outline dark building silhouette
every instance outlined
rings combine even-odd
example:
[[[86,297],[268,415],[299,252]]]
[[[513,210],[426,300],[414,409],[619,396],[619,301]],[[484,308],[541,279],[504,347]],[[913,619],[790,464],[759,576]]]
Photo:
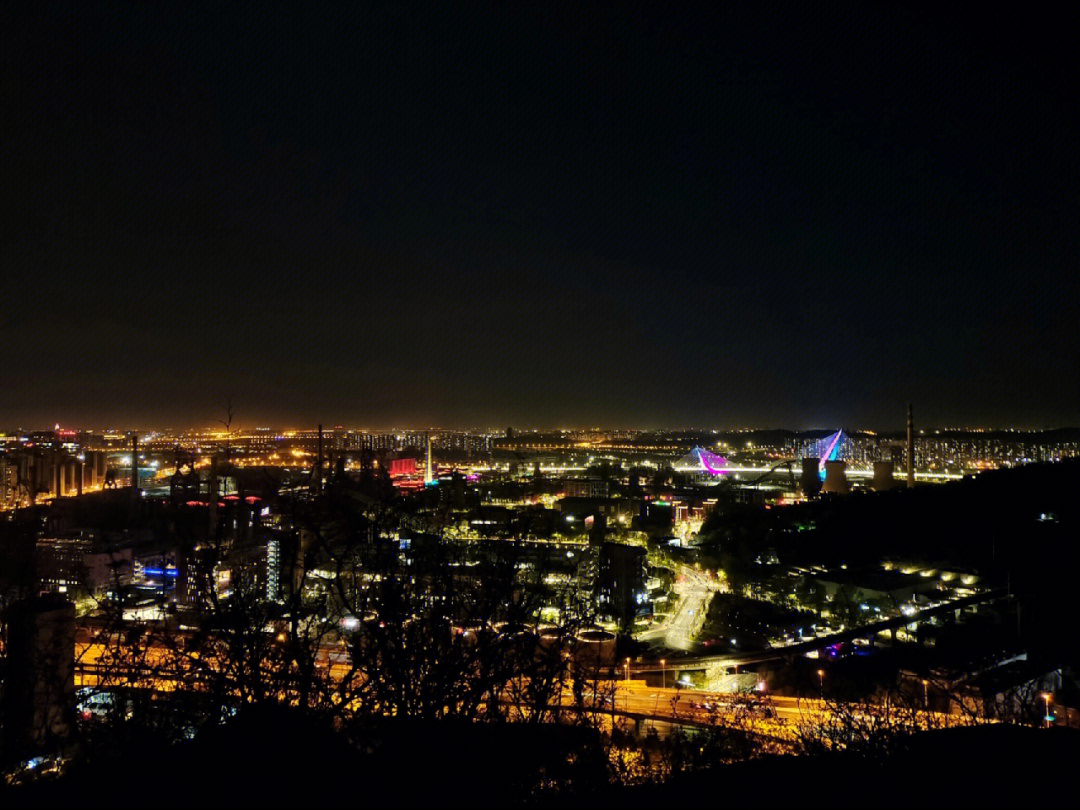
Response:
[[[73,604],[57,594],[21,600],[11,605],[7,610],[8,645],[3,698],[3,755],[7,758],[17,758],[61,747],[72,735],[74,716],[75,609]]]
[[[648,613],[650,608],[646,586],[647,566],[647,552],[644,547],[605,542],[600,546],[597,582],[597,599],[599,610],[615,618],[620,624],[629,625],[637,615]]]

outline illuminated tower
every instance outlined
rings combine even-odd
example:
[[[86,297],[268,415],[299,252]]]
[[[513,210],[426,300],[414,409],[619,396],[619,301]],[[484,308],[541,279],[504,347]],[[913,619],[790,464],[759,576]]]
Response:
[[[913,412],[911,403],[909,403],[907,421],[907,464],[906,471],[907,487],[910,488],[914,487],[914,431]]]
[[[432,463],[431,440],[430,431],[427,435],[426,448],[425,484],[429,485],[434,481]]]

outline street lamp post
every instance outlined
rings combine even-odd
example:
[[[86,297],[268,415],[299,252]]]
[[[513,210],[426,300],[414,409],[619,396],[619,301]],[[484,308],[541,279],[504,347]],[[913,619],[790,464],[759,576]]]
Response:
[[[662,688],[666,688],[666,659],[661,659],[660,661],[662,669]]]
[[[819,679],[819,699],[823,700],[823,684],[824,670],[820,668],[817,672]]]
[[[1046,728],[1050,728],[1051,724],[1051,718],[1049,710],[1049,704],[1051,700],[1051,695],[1049,692],[1045,692],[1040,696],[1043,698],[1045,707],[1045,722]]]
[[[923,678],[922,682],[924,689],[924,710],[928,710],[928,681]]]
[[[624,679],[627,683],[629,679],[629,671],[630,659],[628,656],[625,660],[625,677]]]

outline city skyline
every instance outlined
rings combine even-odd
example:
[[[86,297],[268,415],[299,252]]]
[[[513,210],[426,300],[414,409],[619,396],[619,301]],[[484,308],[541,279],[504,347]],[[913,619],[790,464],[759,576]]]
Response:
[[[50,424],[46,421],[0,427],[0,436],[7,431],[48,432],[58,428],[68,431],[98,433],[145,431],[170,434],[185,433],[222,434],[260,431],[293,432],[313,432],[321,427],[328,432],[336,430],[371,433],[465,433],[503,436],[508,428],[518,432],[545,434],[568,433],[632,433],[636,434],[693,433],[733,434],[744,433],[798,433],[833,432],[839,428],[849,433],[872,435],[898,435],[904,432],[904,425],[880,427],[837,425],[810,425],[803,427],[779,425],[740,425],[720,427],[697,425],[664,426],[602,425],[559,426],[498,424],[488,425],[409,424],[395,423],[379,425],[367,423],[336,424],[314,420],[308,422],[271,424],[238,420],[228,431],[218,422],[192,423],[188,425],[168,425],[148,420],[139,423],[94,425],[56,422]],[[1067,424],[1033,427],[941,424],[916,426],[916,433],[1002,433],[1036,434],[1078,430],[1077,425]]]
[[[118,804],[133,795],[186,804],[331,804],[385,796],[396,806],[677,806],[714,796],[737,802],[834,807],[839,792],[886,806],[1028,806],[1037,781],[1064,784],[1080,753],[1080,499],[1080,52],[1062,19],[1025,8],[960,10],[838,0],[831,4],[453,3],[54,2],[6,5],[2,20],[0,415],[0,806]]]

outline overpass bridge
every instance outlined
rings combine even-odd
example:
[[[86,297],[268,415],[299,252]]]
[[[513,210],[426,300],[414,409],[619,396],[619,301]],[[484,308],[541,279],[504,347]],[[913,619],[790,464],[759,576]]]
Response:
[[[697,671],[729,666],[735,667],[781,659],[823,649],[838,643],[849,642],[859,638],[872,638],[882,632],[898,629],[927,619],[975,605],[991,603],[1011,596],[1005,588],[1000,588],[936,604],[918,611],[909,616],[905,615],[891,618],[796,642],[792,644],[750,653],[733,653],[717,655],[680,658],[665,658],[663,666],[659,661],[631,663],[617,669],[634,674],[655,673],[668,670]]]

